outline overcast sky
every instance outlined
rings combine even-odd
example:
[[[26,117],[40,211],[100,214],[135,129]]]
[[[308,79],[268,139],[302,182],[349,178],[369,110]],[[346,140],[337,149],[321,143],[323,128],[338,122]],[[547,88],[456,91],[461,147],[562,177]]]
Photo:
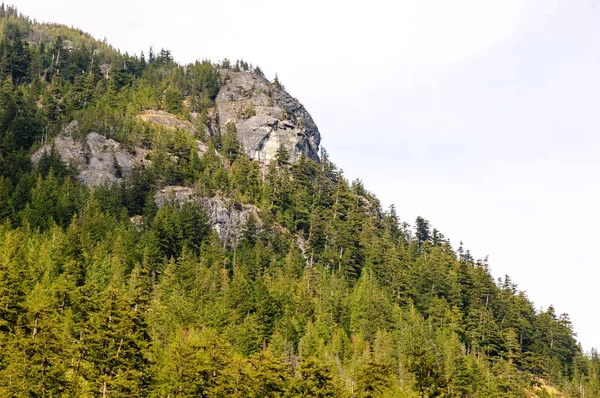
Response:
[[[349,179],[361,178],[367,188],[375,193],[386,207],[394,202],[402,219],[411,223],[420,214],[448,237],[456,248],[461,240],[477,259],[488,255],[494,277],[509,275],[540,309],[553,304],[558,313],[568,312],[585,350],[600,346],[599,288],[600,184],[600,0],[469,0],[391,1],[373,0],[366,2],[309,0],[294,2],[256,0],[186,1],[105,1],[91,3],[78,0],[17,0],[16,5],[24,13],[40,21],[51,21],[76,26],[126,52],[137,53],[151,46],[169,48],[179,62],[241,58],[261,67],[271,79],[276,73],[289,92],[303,103],[318,124],[325,148]]]

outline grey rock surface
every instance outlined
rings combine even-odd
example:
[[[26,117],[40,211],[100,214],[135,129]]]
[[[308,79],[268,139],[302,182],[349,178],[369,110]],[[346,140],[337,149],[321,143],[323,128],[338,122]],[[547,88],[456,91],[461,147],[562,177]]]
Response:
[[[253,73],[241,71],[221,70],[224,83],[216,99],[216,105],[221,133],[225,133],[228,123],[234,123],[237,129],[238,136],[248,157],[259,161],[264,164],[268,164],[275,156],[280,144],[284,145],[290,154],[290,160],[295,163],[304,153],[307,157],[317,160],[319,159],[320,134],[316,125],[310,115],[299,101],[292,97],[284,90],[276,86],[263,77]]]
[[[172,129],[185,130],[194,135],[198,132],[192,123],[186,120],[182,120],[175,115],[161,110],[145,110],[137,115],[137,118],[146,122],[149,123]],[[198,156],[201,158],[208,149],[207,145],[203,142],[199,140],[195,140],[198,148]]]
[[[195,192],[193,188],[178,186],[167,186],[159,190],[155,195],[155,201],[159,207],[172,200],[181,205],[186,202],[191,201],[197,201],[202,204],[206,211],[212,226],[217,233],[221,241],[233,244],[242,236],[249,218],[253,216],[260,225],[259,209],[252,205],[232,203],[230,200],[217,196],[210,198],[200,196]]]
[[[199,198],[199,195],[195,192],[193,188],[180,186],[167,186],[157,191],[154,197],[155,198],[155,202],[160,208],[171,201],[175,201],[179,206],[189,201],[196,200]]]
[[[105,137],[97,133],[90,133],[82,140],[63,134],[56,137],[53,142],[44,145],[32,155],[32,160],[35,165],[43,156],[54,148],[63,162],[76,168],[79,172],[79,178],[87,187],[92,187],[107,184],[112,184],[119,181],[130,173],[137,166],[146,164],[150,161],[145,159],[145,151],[137,148],[133,153],[114,140]]]
[[[196,132],[195,128],[192,123],[186,120],[183,120],[172,114],[161,110],[145,110],[138,114],[137,117],[139,119],[151,123],[157,124],[165,127],[177,129],[188,129],[192,134]]]

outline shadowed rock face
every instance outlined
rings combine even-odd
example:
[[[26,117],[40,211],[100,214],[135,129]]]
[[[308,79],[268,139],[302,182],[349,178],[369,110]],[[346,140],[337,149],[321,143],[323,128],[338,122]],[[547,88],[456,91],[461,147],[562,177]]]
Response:
[[[231,122],[236,125],[238,136],[249,158],[268,164],[274,157],[281,143],[289,151],[291,163],[297,161],[303,153],[310,158],[319,160],[319,154],[320,134],[316,125],[304,106],[282,89],[277,87],[264,78],[253,73],[222,70],[224,83],[216,99],[216,105],[219,116],[220,129],[222,133],[226,131],[227,124]]]
[[[192,188],[180,186],[167,186],[159,190],[155,195],[155,202],[159,207],[170,201],[174,201],[180,206],[184,203],[190,201],[195,201],[201,203],[205,209],[213,228],[217,233],[221,241],[234,244],[240,239],[244,231],[249,218],[252,217],[260,224],[259,209],[253,205],[235,204],[231,201],[217,196],[210,198],[199,196]]]

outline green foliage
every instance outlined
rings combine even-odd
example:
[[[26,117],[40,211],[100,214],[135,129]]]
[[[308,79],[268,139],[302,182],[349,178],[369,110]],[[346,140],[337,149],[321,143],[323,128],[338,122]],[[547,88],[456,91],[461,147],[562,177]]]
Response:
[[[221,153],[231,162],[235,161],[238,157],[240,155],[243,153],[242,148],[237,135],[237,129],[234,123],[229,122],[226,126],[226,131],[223,137],[222,142]]]
[[[180,206],[173,201],[158,210],[153,222],[153,230],[156,235],[158,247],[160,251],[166,258],[178,257],[184,247],[188,249],[197,254],[204,238],[208,233],[207,217],[203,208],[198,203],[188,202]]]
[[[333,377],[332,373],[328,367],[313,358],[309,358],[299,364],[298,375],[294,381],[291,388],[291,396],[299,397],[322,398],[338,396],[335,386],[333,382]]]
[[[61,25],[33,23],[11,7],[0,6],[0,396],[392,397],[521,397],[549,383],[566,396],[600,395],[600,360],[597,352],[582,353],[567,315],[557,315],[552,307],[540,313],[509,278],[495,282],[485,260],[476,260],[461,246],[455,251],[445,236],[419,216],[413,229],[400,221],[394,207],[384,212],[377,198],[359,180],[349,183],[324,150],[319,163],[303,156],[293,161],[283,144],[267,168],[246,157],[233,122],[223,131],[211,131],[212,108],[221,84],[218,68],[208,61],[179,66],[167,49],[138,56],[122,54],[82,32]],[[61,162],[59,154],[49,146],[35,165],[30,162],[31,152],[61,132],[76,140],[95,130],[151,161],[133,170],[120,169],[122,182],[89,190],[76,179],[76,170]],[[225,206],[218,215],[218,228],[227,228],[224,217],[244,213],[243,229],[220,240],[200,202],[169,200],[157,207],[154,195],[164,185],[186,185],[203,198],[219,196]],[[199,132],[195,137],[187,128],[156,127],[137,118],[142,110],[164,109],[192,122]],[[221,68],[251,71],[251,64],[222,62]],[[254,115],[250,105],[237,116],[243,119]],[[80,128],[64,130],[74,119]],[[284,89],[276,77],[272,90]],[[207,151],[195,140],[203,138]]]
[[[368,361],[360,370],[357,376],[357,387],[358,397],[368,398],[381,397],[389,388],[391,384],[390,373],[390,368],[386,364],[373,361]]]
[[[182,92],[176,89],[168,88],[165,94],[165,100],[166,110],[171,113],[177,114],[181,114],[183,111],[183,104],[184,96]]]
[[[288,150],[285,147],[282,142],[279,147],[276,153],[276,161],[278,166],[284,166],[289,164],[290,159]]]
[[[250,118],[256,115],[256,111],[252,102],[251,102],[243,108],[239,110],[237,115],[239,119],[245,120]]]

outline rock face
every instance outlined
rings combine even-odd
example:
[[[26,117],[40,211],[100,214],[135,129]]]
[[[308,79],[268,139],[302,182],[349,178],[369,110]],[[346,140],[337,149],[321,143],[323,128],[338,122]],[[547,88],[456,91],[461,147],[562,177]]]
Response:
[[[178,186],[167,186],[160,190],[155,195],[155,201],[159,207],[164,205],[168,201],[173,200],[180,205],[189,201],[197,201],[201,203],[205,209],[212,225],[222,242],[234,243],[240,238],[244,231],[249,218],[253,216],[258,223],[259,221],[259,209],[251,205],[234,204],[229,201],[218,196],[211,198],[202,197],[194,192],[193,188]]]
[[[267,165],[275,156],[280,144],[284,145],[290,154],[290,160],[295,163],[303,153],[310,158],[318,160],[319,156],[320,133],[312,118],[301,103],[292,97],[288,93],[257,74],[242,71],[238,72],[223,70],[222,74],[224,82],[216,99],[216,103],[221,133],[225,132],[228,123],[232,122],[236,125],[238,136],[248,156]]]
[[[191,133],[195,133],[195,129],[192,123],[188,121],[179,119],[174,115],[170,113],[164,111],[158,110],[146,110],[137,115],[138,119],[151,123],[157,124],[168,128],[179,129],[188,129]]]
[[[146,122],[149,123],[172,129],[186,130],[193,135],[195,135],[197,131],[192,123],[186,120],[182,120],[175,115],[161,110],[145,110],[137,115],[137,118]],[[207,145],[200,140],[196,140],[198,151],[200,159],[208,149]],[[210,129],[210,126],[206,126]]]
[[[97,133],[89,133],[83,141],[64,135],[60,135],[55,138],[53,143],[44,145],[32,155],[32,162],[37,164],[43,155],[51,151],[53,146],[63,162],[76,168],[79,172],[79,178],[87,187],[92,187],[107,184],[112,184],[119,181],[130,173],[136,166],[148,163],[145,159],[145,152],[137,148],[134,154],[127,150],[120,144]]]

